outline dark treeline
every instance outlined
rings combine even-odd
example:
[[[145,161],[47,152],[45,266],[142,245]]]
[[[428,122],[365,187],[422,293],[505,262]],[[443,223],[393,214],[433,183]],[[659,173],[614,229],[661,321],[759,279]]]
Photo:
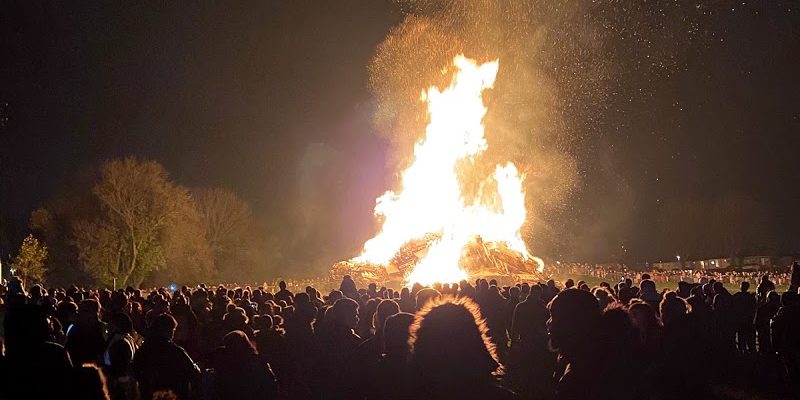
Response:
[[[32,283],[44,280],[50,284],[66,286],[74,283],[110,287],[140,286],[144,283],[164,285],[174,281],[189,284],[212,279],[231,282],[260,280],[266,272],[266,253],[269,243],[255,223],[249,204],[232,191],[222,188],[187,188],[171,180],[166,170],[157,162],[129,158],[105,162],[99,170],[76,178],[42,207],[33,211],[30,220],[30,233],[47,252],[40,273],[27,273],[24,267],[17,268],[17,276],[34,278]],[[26,259],[15,258],[24,264]]]

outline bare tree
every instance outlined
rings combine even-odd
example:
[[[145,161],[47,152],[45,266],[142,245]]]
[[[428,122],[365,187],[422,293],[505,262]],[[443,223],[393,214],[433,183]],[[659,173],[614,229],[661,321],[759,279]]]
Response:
[[[169,258],[166,251],[170,223],[180,220],[192,201],[187,191],[171,182],[165,169],[156,161],[142,161],[132,158],[107,162],[102,168],[100,181],[91,190],[101,204],[101,214],[92,220],[79,220],[74,225],[74,234],[79,258],[86,270],[102,283],[109,284],[115,279],[118,285],[140,285],[150,272],[165,267]]]
[[[166,238],[163,245],[167,268],[163,271],[165,276],[169,278],[174,282],[189,283],[194,283],[206,281],[214,277],[214,258],[211,246],[207,238],[207,232],[202,215],[194,199],[186,189],[180,188],[182,192],[174,206],[174,211],[169,215],[166,227]]]
[[[252,213],[249,205],[232,191],[221,188],[210,188],[193,190],[193,196],[205,229],[206,238],[213,254],[214,263],[219,273],[227,278],[244,278],[255,257],[254,253]]]
[[[212,188],[208,189],[198,189],[192,192],[200,214],[206,227],[206,234],[209,242],[214,251],[224,255],[234,253],[242,249],[243,241],[251,221],[252,214],[249,205],[238,197],[234,192],[220,188]]]

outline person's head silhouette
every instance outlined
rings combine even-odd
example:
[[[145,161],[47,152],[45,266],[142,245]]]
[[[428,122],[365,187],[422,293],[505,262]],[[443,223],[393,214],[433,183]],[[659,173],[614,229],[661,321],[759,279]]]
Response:
[[[597,332],[599,327],[601,314],[597,300],[590,292],[576,289],[566,289],[558,294],[549,304],[551,316],[549,323],[550,344],[552,348],[569,359],[582,357],[589,353],[592,346],[595,346],[593,332]]]
[[[372,323],[375,330],[377,334],[382,334],[383,326],[387,318],[400,312],[399,306],[396,302],[392,300],[385,299],[380,301],[374,314]]]
[[[232,352],[230,353],[242,356],[257,354],[256,348],[246,335],[245,333],[239,330],[235,330],[225,335],[223,339],[223,343],[226,350]]]
[[[412,363],[421,376],[423,381],[444,384],[457,382],[462,385],[466,382],[488,378],[500,366],[493,343],[489,339],[487,326],[482,318],[477,304],[465,297],[460,298],[444,297],[430,302],[418,312],[410,331],[411,337],[409,341],[412,353]]]
[[[356,301],[349,298],[343,298],[336,301],[331,310],[333,314],[333,323],[334,327],[342,329],[347,329],[351,330],[355,328],[359,321],[358,314],[358,304]]]
[[[155,337],[166,340],[172,340],[174,336],[175,330],[177,326],[177,322],[171,315],[167,314],[161,314],[154,320],[152,329],[152,333]]]

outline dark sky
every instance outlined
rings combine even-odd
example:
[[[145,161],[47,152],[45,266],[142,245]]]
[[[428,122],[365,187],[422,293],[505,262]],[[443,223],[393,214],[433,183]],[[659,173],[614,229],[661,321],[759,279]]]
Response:
[[[0,8],[0,100],[4,121],[0,133],[0,215],[7,254],[24,234],[30,210],[42,205],[79,171],[95,169],[105,160],[129,155],[161,161],[177,182],[189,186],[223,186],[233,189],[249,202],[266,229],[281,230],[295,241],[307,240],[340,258],[351,257],[374,228],[370,211],[375,198],[393,182],[385,161],[388,144],[375,135],[370,121],[374,101],[368,85],[368,65],[386,34],[404,18],[400,10],[389,1],[367,0],[306,1],[168,2],[57,2],[4,1]],[[564,214],[562,246],[547,255],[604,259],[619,257],[623,246],[633,260],[656,259],[680,252],[681,241],[660,245],[657,232],[667,219],[690,227],[715,226],[702,234],[726,236],[713,211],[728,208],[742,221],[730,226],[759,232],[742,245],[750,252],[790,253],[800,251],[800,169],[797,161],[800,148],[800,7],[781,1],[752,4],[714,1],[714,16],[702,20],[707,42],[684,55],[679,69],[653,80],[641,74],[622,75],[614,81],[598,133],[580,142],[576,154],[581,178]],[[724,239],[711,241],[705,255],[725,253]]]

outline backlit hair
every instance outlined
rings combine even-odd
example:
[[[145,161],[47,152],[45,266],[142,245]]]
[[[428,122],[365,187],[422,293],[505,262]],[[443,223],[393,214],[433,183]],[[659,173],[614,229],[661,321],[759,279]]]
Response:
[[[409,329],[410,332],[409,343],[413,353],[421,333],[420,330],[425,328],[425,319],[431,314],[441,307],[456,306],[464,310],[470,314],[475,327],[482,341],[486,351],[493,362],[494,368],[500,372],[502,367],[497,356],[496,347],[488,335],[488,327],[480,312],[479,305],[467,297],[455,297],[448,295],[438,297],[429,301],[421,310],[416,313],[414,321]],[[453,334],[459,333],[468,335],[474,332],[463,331],[459,332],[462,327],[453,326]]]

